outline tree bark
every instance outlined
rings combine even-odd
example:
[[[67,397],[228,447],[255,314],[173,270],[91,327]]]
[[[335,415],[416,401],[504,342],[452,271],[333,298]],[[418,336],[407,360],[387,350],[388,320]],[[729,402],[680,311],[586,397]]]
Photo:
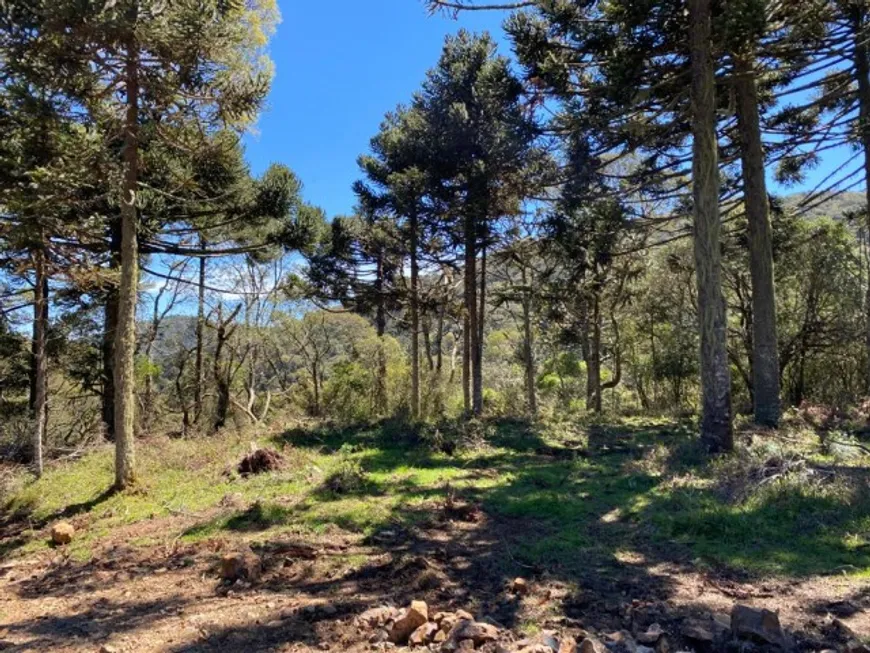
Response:
[[[587,372],[587,410],[597,414],[602,413],[601,374],[601,324],[599,290],[593,290],[590,294],[586,314],[585,327],[587,331],[586,339],[587,343],[587,354],[586,358]]]
[[[418,222],[416,214],[412,210],[409,222],[410,236],[410,275],[411,293],[410,300],[411,322],[411,342],[412,376],[411,399],[411,417],[415,420],[420,419],[420,363],[419,340],[419,291],[418,284],[419,280],[418,257]]]
[[[476,243],[476,225],[473,217],[465,217],[465,244],[464,263],[465,307],[468,323],[468,329],[464,335],[468,343],[468,353],[470,357],[471,405],[471,414],[477,416],[481,414],[483,401],[482,396],[481,350],[479,341],[480,329],[478,315]]]
[[[525,371],[525,382],[527,398],[527,409],[530,416],[535,417],[537,413],[536,378],[536,366],[534,354],[534,347],[533,332],[531,324],[531,301],[528,287],[527,270],[522,268],[522,282],[525,289],[523,294],[522,303],[523,329],[523,355]]]
[[[870,235],[870,50],[866,41],[867,34],[866,30],[867,16],[864,8],[856,5],[852,17],[855,42],[853,50],[855,74],[857,79],[859,110],[859,129],[864,158],[865,188],[865,199],[867,203],[867,207],[865,227]],[[866,375],[865,383],[866,389],[870,392],[870,283],[868,283],[866,292],[865,305],[865,321]]]
[[[375,319],[378,342],[378,350],[377,373],[374,404],[377,415],[385,415],[388,407],[387,388],[387,368],[386,353],[384,345],[384,338],[386,327],[386,314],[383,290],[384,273],[383,250],[378,253],[376,264],[376,315]]]
[[[465,415],[470,415],[472,410],[471,391],[471,357],[470,318],[466,310],[463,316],[463,325],[462,338],[463,342],[462,365],[462,380],[464,409]],[[467,280],[465,283],[467,288]]]
[[[195,369],[194,402],[194,423],[199,423],[203,410],[204,403],[203,399],[205,379],[204,370],[204,347],[205,313],[205,289],[207,260],[204,256],[199,258],[198,283],[198,296],[196,330]],[[206,251],[207,244],[205,238],[200,236],[200,248]]]
[[[694,247],[698,300],[702,404],[701,439],[710,452],[732,451],[733,447],[730,377],[727,351],[726,312],[721,280],[719,189],[714,68],[711,49],[711,0],[690,0],[689,35],[691,50],[691,95],[693,146],[692,168]]]
[[[134,431],[135,427],[135,375],[136,315],[138,284],[138,226],[137,197],[139,170],[138,114],[139,102],[138,55],[135,37],[131,34],[128,45],[125,82],[127,99],[123,154],[125,167],[121,213],[121,277],[119,289],[118,321],[115,342],[114,380],[115,390],[115,488],[121,491],[135,483]]]
[[[115,342],[118,319],[118,306],[119,288],[114,278],[107,291],[105,299],[102,350],[103,374],[101,415],[106,439],[113,442],[115,438],[115,393],[114,374]],[[110,270],[116,272],[120,270],[121,264],[121,220],[117,217],[110,219],[109,234]]]
[[[752,388],[755,423],[774,428],[779,424],[781,408],[772,240],[759,113],[757,88],[754,68],[751,61],[739,59],[736,64],[735,86],[738,124],[741,143],[741,158],[745,205],[748,223],[750,271],[752,287]]]
[[[47,423],[47,360],[46,347],[48,320],[48,278],[46,266],[46,254],[44,246],[33,251],[33,259],[35,274],[33,331],[32,349],[33,371],[33,389],[32,406],[34,425],[33,429],[31,459],[34,472],[38,478],[43,474],[43,446]]]

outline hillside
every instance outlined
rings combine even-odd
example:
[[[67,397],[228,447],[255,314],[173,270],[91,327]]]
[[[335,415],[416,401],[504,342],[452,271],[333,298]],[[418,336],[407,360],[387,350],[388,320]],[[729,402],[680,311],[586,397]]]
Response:
[[[839,219],[850,213],[862,210],[866,204],[866,199],[863,192],[848,192],[825,201],[802,214],[809,218],[827,217]],[[784,208],[793,208],[805,197],[806,193],[796,193],[783,196],[781,200]]]

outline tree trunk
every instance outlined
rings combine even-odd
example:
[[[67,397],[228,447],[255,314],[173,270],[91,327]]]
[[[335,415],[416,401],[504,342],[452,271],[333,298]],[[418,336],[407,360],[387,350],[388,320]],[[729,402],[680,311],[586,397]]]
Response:
[[[198,300],[196,330],[195,371],[194,396],[194,423],[198,423],[203,413],[204,400],[203,402],[205,380],[204,371],[204,345],[205,315],[205,289],[207,260],[204,256],[199,258],[198,283]],[[205,238],[200,236],[200,249],[205,250],[207,246]]]
[[[720,238],[719,187],[714,68],[711,50],[711,0],[690,0],[689,37],[691,48],[691,96],[693,143],[692,172],[694,232],[694,253],[697,283],[700,336],[700,356],[702,403],[701,438],[710,452],[731,451],[733,447],[731,412],[730,370],[728,361],[725,304],[722,291]]]
[[[529,291],[525,289],[522,300],[523,332],[523,355],[525,371],[525,382],[527,398],[527,411],[533,417],[537,415],[536,376],[536,365],[534,355],[534,349],[533,332],[531,324],[531,301]],[[527,271],[523,267],[522,274],[522,280],[524,288],[528,289]]]
[[[745,205],[748,222],[750,269],[752,288],[752,390],[755,422],[762,426],[777,427],[780,416],[780,391],[772,239],[766,184],[755,72],[751,61],[738,60],[736,67],[735,89],[737,100],[737,114],[741,143],[741,157]]]
[[[462,383],[463,391],[464,411],[466,415],[470,415],[472,410],[471,389],[471,357],[470,318],[466,311],[463,317],[463,328],[462,337],[463,343],[462,366]]]
[[[376,328],[378,340],[378,349],[377,374],[375,392],[375,410],[378,415],[385,415],[388,409],[387,384],[387,366],[386,353],[384,345],[384,338],[386,327],[386,314],[383,290],[384,267],[383,262],[383,251],[379,251],[377,259],[376,280],[376,297],[377,301],[376,316]]]
[[[865,199],[867,203],[867,207],[865,227],[870,238],[870,51],[866,39],[866,13],[863,7],[856,6],[853,15],[853,30],[855,41],[853,51],[855,72],[857,79],[859,110],[859,129],[862,147],[865,178]],[[870,283],[868,283],[865,304],[866,377],[865,382],[866,388],[870,392]]]
[[[102,350],[103,372],[101,415],[106,439],[113,442],[115,438],[115,393],[114,374],[115,342],[118,319],[118,308],[119,288],[114,278],[107,291],[105,299]],[[109,233],[110,270],[116,272],[120,270],[121,262],[121,223],[119,218],[115,217],[110,220]]]
[[[34,472],[38,478],[43,474],[43,446],[47,422],[47,360],[46,347],[48,320],[48,278],[46,266],[46,253],[43,246],[33,251],[33,259],[35,274],[33,335],[32,346],[33,380],[32,408],[34,421],[31,457]]]
[[[599,292],[596,290],[591,293],[589,300],[589,308],[587,312],[586,321],[588,333],[587,379],[587,410],[597,414],[602,413],[601,372],[601,324]]]
[[[412,212],[409,226],[410,232],[410,275],[411,293],[410,300],[411,322],[411,356],[412,362],[411,413],[412,419],[416,420],[420,418],[420,370],[419,335],[419,299],[418,278],[419,274],[417,250],[418,232],[417,216]]]
[[[470,357],[471,395],[471,414],[477,416],[482,413],[482,387],[481,350],[479,341],[480,329],[478,314],[476,247],[476,240],[475,219],[466,216],[465,223],[465,269],[464,273],[465,293],[465,310],[468,317],[468,329],[465,335],[468,342],[468,353]]]
[[[118,319],[115,342],[114,380],[115,390],[115,488],[121,491],[135,482],[134,432],[135,426],[135,374],[136,318],[138,283],[138,271],[137,196],[139,171],[138,134],[138,95],[139,91],[137,43],[132,35],[128,44],[126,74],[127,107],[126,111],[123,155],[125,167],[121,213],[121,277],[119,289]]]
[[[320,398],[320,374],[318,365],[315,362],[312,368],[313,392],[313,403],[314,401],[313,412],[315,417],[319,417],[321,413]]]

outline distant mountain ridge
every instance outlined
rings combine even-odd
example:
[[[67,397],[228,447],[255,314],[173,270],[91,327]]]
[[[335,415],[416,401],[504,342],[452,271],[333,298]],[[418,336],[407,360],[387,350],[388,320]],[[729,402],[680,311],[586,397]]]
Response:
[[[848,213],[863,210],[866,203],[865,194],[861,192],[846,192],[823,202],[802,214],[807,218],[829,217],[835,219],[843,219]],[[785,208],[791,208],[796,207],[807,194],[802,192],[782,196],[780,200]]]

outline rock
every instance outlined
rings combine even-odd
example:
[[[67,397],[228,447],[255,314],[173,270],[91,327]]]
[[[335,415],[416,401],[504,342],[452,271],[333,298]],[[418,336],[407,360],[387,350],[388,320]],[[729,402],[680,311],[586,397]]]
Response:
[[[465,620],[474,621],[474,617],[469,612],[460,609],[455,612],[455,615],[458,620]]]
[[[413,632],[428,621],[428,607],[426,603],[422,601],[412,601],[411,605],[402,612],[397,618],[390,631],[390,641],[396,644],[404,644]]]
[[[553,649],[546,645],[541,643],[536,643],[524,647],[519,649],[518,653],[553,653],[554,649]]]
[[[255,582],[259,579],[262,569],[260,557],[249,550],[224,555],[221,561],[220,575],[224,580],[236,582],[241,581]]]
[[[539,642],[549,648],[554,653],[558,653],[559,645],[559,640],[556,633],[553,631],[543,631],[538,636]]]
[[[662,635],[656,643],[655,648],[656,653],[671,653],[672,649],[670,640],[667,635]]]
[[[440,632],[438,626],[434,623],[428,622],[415,629],[408,639],[408,643],[410,647],[423,646],[432,641],[436,633]]]
[[[750,639],[773,645],[784,647],[786,643],[786,639],[781,627],[777,614],[767,609],[758,609],[742,605],[735,605],[731,612],[731,621],[732,631],[736,637],[743,639]]]
[[[75,528],[70,523],[61,521],[55,524],[51,528],[50,534],[52,542],[56,545],[65,545],[71,542],[75,534]]]
[[[490,624],[482,623],[466,619],[462,619],[451,629],[441,650],[462,650],[459,646],[465,641],[470,641],[476,646],[495,641],[498,636],[498,629]]]
[[[713,625],[714,629],[720,630],[724,630],[731,631],[731,619],[730,615],[722,613],[715,613],[713,616]]]
[[[439,629],[432,638],[432,643],[442,643],[446,641],[447,637],[447,632]]]
[[[100,653],[119,653],[119,649],[116,647],[111,645],[105,644],[103,645],[102,645],[100,649]]]
[[[530,589],[529,585],[525,579],[520,577],[516,577],[513,581],[511,585],[511,591],[517,594],[521,595],[525,595],[529,593]]]
[[[588,636],[583,639],[579,646],[579,653],[607,653],[606,647],[597,639],[594,637]]]
[[[372,628],[382,626],[388,621],[394,618],[397,613],[396,609],[388,606],[381,606],[367,610],[357,617],[357,623]]]
[[[683,624],[681,631],[684,636],[697,642],[708,643],[714,641],[714,635],[708,623],[697,619],[687,619]]]
[[[332,604],[325,604],[320,607],[320,611],[326,616],[335,616],[338,611],[336,607]]]
[[[558,649],[558,653],[577,653],[577,641],[572,637],[567,635],[562,638]]]
[[[473,651],[475,647],[473,640],[463,640],[460,641],[456,650],[461,651]]]
[[[638,634],[636,638],[639,643],[647,645],[656,643],[665,632],[659,623],[653,623],[645,632]]]

